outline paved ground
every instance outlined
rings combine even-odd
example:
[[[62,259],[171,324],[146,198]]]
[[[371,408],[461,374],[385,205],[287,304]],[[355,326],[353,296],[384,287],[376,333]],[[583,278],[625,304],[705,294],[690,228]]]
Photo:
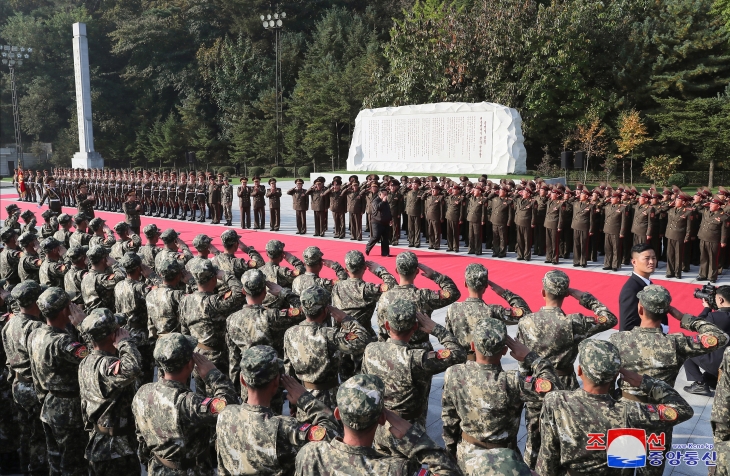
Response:
[[[699,444],[712,443],[712,433],[709,421],[713,398],[687,394],[681,390],[687,383],[683,369],[674,385],[694,408],[694,415],[692,419],[676,427],[674,431],[674,444],[690,443]],[[441,434],[442,425],[440,417],[441,411],[441,397],[443,381],[443,374],[434,377],[431,389],[427,424],[429,435],[443,445]],[[296,231],[295,218],[289,197],[284,196],[281,201],[282,205],[280,233],[294,235]],[[698,476],[707,474],[707,468],[701,463],[696,466],[680,465],[676,467],[667,467],[664,475],[689,476]],[[3,207],[7,205],[9,199],[14,198],[15,194],[7,183],[1,183],[0,188],[0,199]],[[503,360],[504,370],[512,370],[518,368],[515,360],[507,356]],[[440,309],[433,314],[434,320],[443,325],[445,321],[446,309]],[[603,274],[602,263],[589,263],[587,270]],[[693,283],[697,273],[693,266],[692,272],[686,274],[682,281],[688,283]],[[234,196],[234,225],[240,223],[237,200]],[[521,450],[524,450],[525,437],[524,425],[519,434],[519,443]],[[284,193],[293,186],[293,182],[278,182]],[[162,229],[174,225],[175,220],[160,220]],[[664,263],[660,263],[659,268],[655,274],[654,280],[663,276]],[[606,339],[615,331],[611,330],[598,335],[596,338]],[[309,232],[313,233],[313,214],[309,213]],[[719,284],[728,284],[730,276],[720,276]],[[220,228],[222,233],[223,227],[207,224],[212,229],[206,233],[211,235],[215,233],[214,228]],[[327,240],[334,240],[330,237],[312,239],[322,240],[323,249]],[[257,230],[242,230],[244,238],[246,233],[257,233]],[[534,261],[530,264],[537,266],[546,266],[540,261]],[[513,337],[516,332],[516,327],[512,325],[510,333]],[[625,267],[621,274],[629,275],[630,269]],[[508,253],[508,260],[515,260],[514,253]],[[432,338],[435,349],[440,347],[437,342]],[[329,236],[334,227],[331,219]],[[490,260],[483,256],[473,259]],[[431,252],[422,248],[419,251]],[[367,240],[367,232],[363,238]]]

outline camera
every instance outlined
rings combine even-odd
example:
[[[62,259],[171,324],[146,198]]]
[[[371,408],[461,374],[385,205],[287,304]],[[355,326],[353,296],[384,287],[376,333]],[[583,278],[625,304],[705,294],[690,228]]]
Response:
[[[712,310],[717,310],[717,306],[715,301],[716,291],[718,289],[710,284],[706,284],[700,289],[695,289],[693,296],[697,299],[706,300]]]

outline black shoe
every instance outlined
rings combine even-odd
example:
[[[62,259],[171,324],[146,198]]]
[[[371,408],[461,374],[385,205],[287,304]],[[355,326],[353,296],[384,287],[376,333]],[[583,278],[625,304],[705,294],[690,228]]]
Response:
[[[370,250],[371,249],[366,247],[365,252],[365,254],[369,256]]]
[[[613,268],[607,267],[603,267],[602,270],[610,270]]]
[[[575,263],[574,262],[573,267],[577,267],[581,265]]]
[[[702,281],[707,280],[707,279],[708,278],[699,276],[696,278],[698,281]]]
[[[587,264],[582,264],[581,267],[583,268],[587,268]]]
[[[691,385],[683,387],[683,390],[688,393],[697,394],[695,395],[712,396],[708,385],[704,383],[698,382],[693,382]]]
[[[708,281],[711,283],[715,283],[718,281],[715,279],[713,279]]]
[[[676,276],[672,275],[665,275],[665,278],[673,278]]]
[[[559,261],[553,261],[552,264],[554,265],[558,265],[559,263]]]
[[[617,268],[613,268],[612,271],[617,272],[620,270]]]
[[[525,259],[521,257],[517,257],[516,259],[517,261],[521,261]]]

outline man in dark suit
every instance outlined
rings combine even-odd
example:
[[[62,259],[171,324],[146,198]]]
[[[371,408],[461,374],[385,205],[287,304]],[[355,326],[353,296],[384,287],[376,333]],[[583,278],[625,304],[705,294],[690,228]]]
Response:
[[[640,291],[647,285],[651,284],[650,277],[655,270],[657,265],[657,258],[654,250],[649,244],[641,243],[632,247],[631,251],[633,270],[632,274],[622,288],[619,297],[620,312],[619,327],[619,331],[627,331],[641,324],[641,322],[638,312],[638,304],[639,300],[636,294]],[[662,325],[667,326],[667,318],[665,314],[662,319]]]
[[[368,255],[377,242],[381,241],[381,256],[389,256],[389,247],[391,236],[391,230],[392,216],[390,206],[387,201],[388,193],[388,189],[381,189],[376,197],[372,201],[370,206],[371,220],[371,237],[366,247],[366,255]]]
[[[685,392],[701,395],[711,396],[710,390],[714,388],[717,382],[719,368],[722,361],[726,346],[709,353],[688,359],[684,365],[687,379],[692,384],[683,388]],[[698,317],[714,324],[724,332],[730,335],[730,286],[725,285],[717,288],[715,300],[718,310],[713,311],[706,300],[703,300],[704,309]]]

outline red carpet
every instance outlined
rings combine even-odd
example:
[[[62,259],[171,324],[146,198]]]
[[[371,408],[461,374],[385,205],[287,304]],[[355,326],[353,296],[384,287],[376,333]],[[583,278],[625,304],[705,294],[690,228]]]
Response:
[[[471,255],[454,255],[447,253],[424,252],[406,246],[391,247],[391,258],[379,256],[381,249],[377,246],[369,258],[386,267],[394,275],[395,254],[409,249],[417,254],[420,262],[452,278],[462,291],[462,295],[466,294],[463,278],[464,269],[470,262],[479,261],[489,269],[490,280],[522,296],[534,311],[539,309],[543,303],[540,292],[542,276],[551,268],[545,266],[533,265],[498,259],[476,258]],[[364,252],[366,241],[332,240],[270,232],[237,229],[244,242],[261,253],[265,260],[265,243],[271,239],[278,239],[286,243],[286,250],[299,257],[307,246],[317,245],[321,248],[326,258],[336,260],[342,265],[346,251],[357,249]],[[572,261],[556,267],[566,272],[570,278],[572,287],[590,292],[618,316],[618,296],[627,276],[579,270],[572,267]],[[173,228],[181,234],[181,238],[192,247],[192,240],[199,232],[212,236],[214,245],[221,249],[220,235],[227,227],[142,216],[142,227],[152,222],[162,229]],[[692,297],[693,291],[698,286],[661,279],[654,281],[666,287],[673,297],[673,304],[683,312],[699,314],[702,309],[700,301]],[[29,208],[35,212],[39,222],[38,227],[42,225],[40,214],[46,207],[38,209],[36,205],[12,200],[6,195],[1,198],[0,218],[5,219],[5,208],[11,201],[16,203],[23,209]],[[95,214],[107,220],[110,227],[123,219],[123,215],[109,212],[99,212]],[[586,312],[575,299],[567,298],[564,307],[565,312]],[[420,276],[415,283],[420,287],[438,289],[434,282]],[[505,302],[490,290],[485,296],[487,302],[501,304]],[[679,323],[670,317],[671,332],[679,331]],[[323,277],[334,278],[334,273],[326,267],[322,273]],[[64,212],[71,214],[77,213],[75,208],[65,207]],[[365,280],[373,280],[374,276],[366,272]]]

